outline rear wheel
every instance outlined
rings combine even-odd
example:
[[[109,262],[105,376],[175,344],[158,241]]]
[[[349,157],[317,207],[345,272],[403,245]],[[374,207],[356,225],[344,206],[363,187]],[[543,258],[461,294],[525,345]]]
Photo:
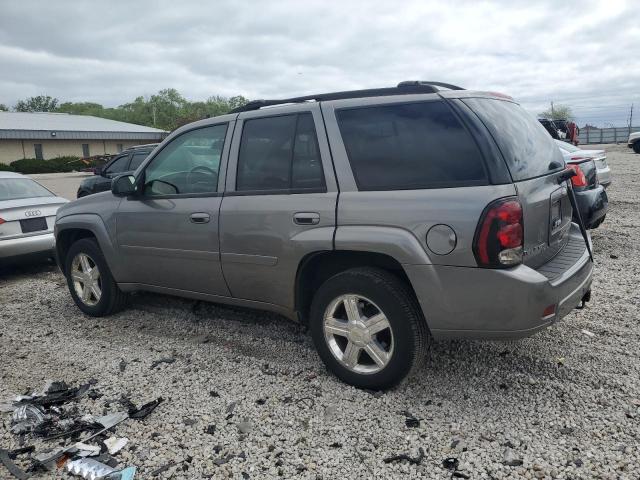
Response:
[[[113,278],[100,249],[96,241],[90,238],[84,238],[74,243],[68,251],[65,264],[68,287],[72,297],[77,306],[85,313],[92,316],[105,316],[116,312],[122,308],[126,302],[127,295],[119,289]]]
[[[310,318],[310,327],[313,339],[320,356],[330,370],[343,381],[360,388],[381,389],[392,387],[401,381],[424,356],[429,337],[426,325],[418,305],[406,284],[387,271],[374,268],[354,268],[338,274],[327,280],[318,290],[313,300]]]
[[[634,152],[640,154],[640,141],[636,141],[633,145],[633,148]]]

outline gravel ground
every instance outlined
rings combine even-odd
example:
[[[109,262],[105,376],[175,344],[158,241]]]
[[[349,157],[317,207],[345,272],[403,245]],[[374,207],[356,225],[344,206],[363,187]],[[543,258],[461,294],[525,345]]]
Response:
[[[138,405],[162,395],[166,400],[144,421],[128,421],[117,426],[117,434],[131,441],[117,456],[123,465],[138,465],[139,478],[347,478],[451,478],[453,474],[442,467],[443,459],[454,456],[459,462],[458,470],[472,478],[640,478],[640,343],[639,313],[640,155],[633,155],[625,146],[609,146],[609,162],[616,176],[610,191],[610,213],[602,227],[593,232],[596,265],[592,304],[569,315],[563,322],[533,337],[517,342],[441,342],[433,347],[424,366],[397,389],[376,395],[343,385],[324,369],[305,330],[275,315],[147,294],[135,295],[130,309],[105,320],[84,317],[73,304],[61,275],[53,266],[22,268],[0,276],[0,353],[2,397],[42,385],[49,378],[78,384],[95,378],[103,398],[81,400],[81,410],[97,414],[118,410],[117,404],[104,405],[126,393]],[[8,432],[10,415],[1,415],[0,443],[5,449],[17,446],[16,437]],[[418,466],[406,461],[384,463],[385,457],[405,453],[416,458],[421,447],[426,455]],[[193,458],[152,477],[157,467]],[[505,466],[505,457],[522,460],[522,466]],[[172,357],[176,361],[151,368],[153,361]],[[420,421],[407,422],[407,411]],[[223,457],[230,461],[219,466],[214,462]],[[0,479],[9,475],[0,466]]]

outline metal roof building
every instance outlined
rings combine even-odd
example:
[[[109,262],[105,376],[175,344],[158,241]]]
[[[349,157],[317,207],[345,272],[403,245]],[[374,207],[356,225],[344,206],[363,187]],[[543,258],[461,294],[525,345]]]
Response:
[[[83,157],[114,153],[133,145],[160,141],[169,133],[159,129],[90,116],[55,113],[0,112],[0,162],[6,163],[23,158],[38,158],[47,159],[69,155]]]

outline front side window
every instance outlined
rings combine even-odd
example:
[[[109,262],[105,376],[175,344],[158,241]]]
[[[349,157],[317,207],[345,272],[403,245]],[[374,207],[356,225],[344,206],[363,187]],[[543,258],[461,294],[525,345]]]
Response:
[[[325,190],[325,184],[314,122],[311,113],[297,114],[251,119],[244,122],[238,162],[236,191],[285,191],[289,192],[320,191]]]
[[[107,168],[104,173],[111,174],[117,174],[126,171],[127,168],[129,155],[125,155],[115,159]]]
[[[341,133],[358,188],[365,191],[437,188],[478,185],[486,185],[488,180],[481,154],[471,136],[443,100],[417,103],[385,105],[340,110],[336,112]]]
[[[144,194],[153,196],[162,195],[215,193],[217,190],[219,167],[227,129],[227,124],[222,124],[189,131],[175,138],[156,155],[145,170]]]

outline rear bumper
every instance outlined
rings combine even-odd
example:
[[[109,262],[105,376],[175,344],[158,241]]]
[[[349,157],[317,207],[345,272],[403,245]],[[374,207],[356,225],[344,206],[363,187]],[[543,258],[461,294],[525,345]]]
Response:
[[[55,252],[55,238],[53,232],[47,232],[47,233],[4,240],[0,240],[0,258],[6,260],[14,257],[18,257],[40,253],[53,255]]]
[[[429,265],[403,265],[413,286],[432,334],[436,339],[457,338],[484,339],[506,339],[527,337],[561,319],[577,306],[591,287],[593,265],[585,248],[577,259],[552,278],[548,275],[524,265],[505,270]],[[544,310],[553,304],[556,313],[543,317]],[[571,235],[580,235],[576,228],[572,228]]]

